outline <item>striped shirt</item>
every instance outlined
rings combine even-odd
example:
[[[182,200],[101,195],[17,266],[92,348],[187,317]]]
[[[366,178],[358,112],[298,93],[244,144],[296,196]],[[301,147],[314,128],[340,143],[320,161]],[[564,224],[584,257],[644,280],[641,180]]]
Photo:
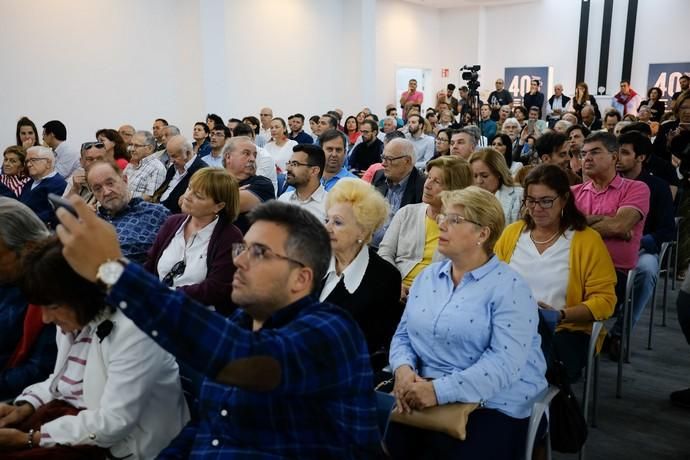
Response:
[[[2,174],[0,177],[0,182],[8,188],[18,197],[20,196],[23,188],[31,179],[30,177],[26,176],[21,177],[16,175],[11,176]]]
[[[70,340],[70,348],[67,353],[67,359],[63,367],[59,372],[54,384],[51,389],[54,399],[64,401],[78,409],[86,409],[86,404],[83,397],[83,381],[87,357],[91,346],[93,329],[91,325],[88,325],[76,333],[66,333]],[[51,447],[56,444],[50,434],[49,430],[45,426],[41,428],[40,447]],[[35,408],[46,404],[36,395],[30,392],[21,395],[18,399],[29,401]]]

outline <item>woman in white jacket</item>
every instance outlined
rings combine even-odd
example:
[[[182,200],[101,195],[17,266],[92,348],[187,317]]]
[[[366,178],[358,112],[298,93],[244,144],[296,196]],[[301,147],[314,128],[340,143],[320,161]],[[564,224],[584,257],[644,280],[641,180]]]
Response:
[[[22,264],[25,269],[23,289],[30,303],[41,305],[44,321],[58,325],[57,339],[58,353],[54,371],[45,381],[27,387],[12,405],[0,404],[0,449],[11,451],[3,453],[3,459],[26,458],[56,459],[75,458],[124,458],[138,460],[154,458],[181,430],[190,417],[180,383],[178,367],[173,357],[161,348],[124,315],[104,303],[105,295],[101,289],[79,277],[64,260],[60,243],[52,238],[38,244],[25,254]]]
[[[428,162],[426,166],[427,176],[425,181],[421,203],[404,206],[394,216],[379,247],[378,255],[397,267],[402,277],[401,300],[406,300],[408,290],[414,279],[426,266],[443,258],[437,251],[439,232],[436,217],[440,212],[442,207],[440,196],[441,191],[461,189],[471,185],[473,180],[469,162],[459,157],[450,155],[439,157]]]

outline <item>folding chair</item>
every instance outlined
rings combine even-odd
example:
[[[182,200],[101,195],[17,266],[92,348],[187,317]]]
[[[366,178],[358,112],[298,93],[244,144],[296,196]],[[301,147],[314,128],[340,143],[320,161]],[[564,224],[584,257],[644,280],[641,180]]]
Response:
[[[661,249],[659,253],[659,266],[657,282],[653,291],[651,300],[648,339],[648,344],[647,349],[652,350],[652,339],[654,323],[654,318],[656,302],[656,294],[662,272],[664,272],[664,284],[662,310],[665,323],[666,309],[666,295],[669,275],[670,255],[668,252],[670,246],[670,242],[666,242],[661,244]],[[669,255],[668,260],[666,260],[666,266],[664,269],[664,262],[667,254]]]
[[[623,309],[623,319],[621,335],[621,347],[618,364],[616,391],[616,398],[622,398],[623,361],[627,359],[630,348],[630,342],[632,326],[632,312],[634,297],[634,279],[637,271],[633,269],[628,272],[624,300],[620,307]]]
[[[534,447],[540,424],[542,419],[552,400],[558,394],[559,389],[554,386],[549,385],[540,395],[538,399],[534,402],[529,422],[526,443],[525,456],[525,460],[532,460]],[[546,440],[546,459],[551,460],[551,445],[548,426],[547,423]]]

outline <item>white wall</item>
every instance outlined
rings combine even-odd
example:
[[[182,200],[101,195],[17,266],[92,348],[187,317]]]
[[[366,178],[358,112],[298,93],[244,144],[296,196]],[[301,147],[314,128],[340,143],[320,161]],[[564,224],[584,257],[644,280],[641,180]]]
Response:
[[[574,87],[579,19],[579,2],[571,0],[541,0],[536,2],[513,5],[447,9],[442,11],[441,26],[445,57],[452,59],[453,68],[466,64],[478,64],[482,66],[480,81],[482,85],[479,90],[483,100],[494,88],[494,79],[504,76],[504,67],[525,66],[554,66],[554,80],[563,82],[566,87]],[[574,43],[573,50],[569,49],[569,43]]]
[[[280,117],[299,111],[308,116],[339,106],[349,115],[366,106],[381,114],[386,104],[399,100],[395,88],[395,68],[403,66],[432,68],[431,88],[426,91],[426,106],[433,103],[434,93],[449,81],[459,83],[458,68],[464,64],[482,64],[480,92],[487,93],[506,66],[553,65],[555,78],[571,92],[575,84],[580,0],[543,0],[506,6],[481,6],[439,10],[396,0],[144,0],[1,0],[0,5],[0,86],[2,105],[0,112],[0,145],[13,144],[16,119],[26,114],[39,125],[57,117],[66,123],[70,140],[76,144],[93,138],[96,129],[128,123],[149,130],[154,117],[163,116],[189,134],[195,121],[214,111],[225,117],[255,114],[266,104]],[[631,85],[644,92],[649,62],[688,61],[684,22],[690,17],[690,2],[683,0],[640,1]],[[616,90],[621,71],[627,0],[614,2],[608,85],[609,95]],[[593,90],[596,84],[604,0],[591,0],[591,8],[586,78]],[[450,69],[449,79],[441,78],[441,67]]]
[[[580,0],[539,0],[534,2],[506,6],[468,7],[441,10],[440,22],[442,59],[449,59],[451,70],[459,64],[478,63],[482,65],[480,94],[484,95],[493,89],[493,81],[504,73],[504,68],[514,66],[552,66],[554,70],[554,81],[563,83],[567,93],[572,93],[576,84],[577,54],[579,34]],[[648,63],[675,62],[688,62],[690,55],[686,45],[685,23],[690,15],[690,2],[683,0],[644,0],[639,2],[631,79],[632,86],[640,92],[646,91]],[[607,84],[607,95],[617,92],[622,70],[628,1],[616,0],[613,10]],[[590,0],[590,12],[585,79],[590,87],[590,93],[595,94],[598,77],[604,0]]]
[[[423,107],[434,105],[434,94],[440,87],[440,55],[439,51],[441,35],[439,26],[440,18],[439,11],[418,5],[391,0],[379,0],[377,4],[376,20],[376,100],[371,105],[372,109],[383,115],[385,106],[390,103],[398,104],[400,95],[395,93],[395,75],[397,67],[429,68],[433,70],[431,88],[426,88]]]
[[[38,126],[40,136],[42,124],[52,119],[61,119],[68,127],[68,140],[76,144],[93,139],[96,129],[130,123],[149,130],[155,117],[164,116],[190,131],[197,114],[202,110],[198,10],[195,2],[183,0],[119,0],[115,8],[110,0],[43,1],[39,0],[3,0],[0,10],[0,58],[3,64],[0,80],[2,103],[0,119],[2,145],[14,143],[14,131],[17,119],[23,115],[29,116]]]

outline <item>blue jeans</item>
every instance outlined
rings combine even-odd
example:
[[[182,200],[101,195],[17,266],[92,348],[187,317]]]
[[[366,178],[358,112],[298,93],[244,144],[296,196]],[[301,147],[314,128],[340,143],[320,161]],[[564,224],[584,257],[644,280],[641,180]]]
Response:
[[[633,320],[633,328],[640,318],[645,307],[649,302],[654,292],[658,277],[659,263],[659,255],[647,253],[643,249],[640,253],[636,268],[637,272],[634,279],[633,293],[634,293],[632,318]],[[622,308],[618,312],[616,322],[610,332],[611,335],[620,336],[621,334],[623,319]]]

